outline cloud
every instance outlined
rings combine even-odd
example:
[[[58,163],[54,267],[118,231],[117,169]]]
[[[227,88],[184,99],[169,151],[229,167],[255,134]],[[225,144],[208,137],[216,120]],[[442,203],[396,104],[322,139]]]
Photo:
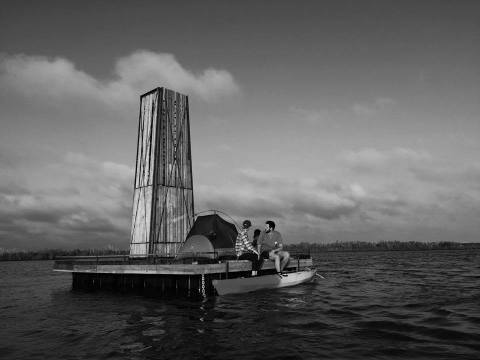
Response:
[[[70,151],[111,158],[118,160],[135,153],[139,95],[155,87],[164,86],[191,95],[203,105],[198,108],[208,107],[208,102],[214,102],[239,93],[239,87],[230,73],[225,70],[208,68],[197,73],[183,67],[173,55],[143,51],[138,51],[117,60],[110,78],[98,78],[81,70],[73,63],[66,58],[54,57],[0,54],[0,120],[2,127],[0,134],[0,142],[3,148],[15,149],[19,157],[31,151],[33,157],[37,151],[48,149],[54,153],[64,153]]]
[[[282,210],[281,202],[276,199],[269,198],[250,188],[245,186],[241,187],[237,186],[218,186],[198,185],[195,190],[196,211],[202,211],[212,209],[217,209],[225,212],[240,222],[242,218],[250,217],[251,218],[269,217],[274,218],[282,218],[286,215]]]
[[[390,98],[379,97],[370,103],[356,103],[351,107],[355,115],[362,116],[371,116],[396,104],[396,101]]]
[[[367,193],[362,202],[361,213],[366,222],[397,230],[414,237],[432,230],[432,234],[440,234],[439,229],[446,229],[443,240],[475,241],[478,228],[476,220],[480,215],[480,165],[475,163],[465,164],[436,158],[424,150],[401,148],[383,150],[368,148],[343,153],[341,158],[345,166],[344,177],[353,178],[365,187]],[[445,238],[456,232],[463,234],[457,239]],[[424,240],[435,241],[439,238],[430,238]]]
[[[103,246],[110,244],[127,248],[131,219],[133,169],[123,163],[134,159],[138,104],[138,95],[160,84],[195,96],[206,102],[212,102],[239,92],[240,88],[231,74],[224,70],[210,69],[195,71],[184,68],[173,55],[139,51],[117,60],[110,78],[98,78],[81,70],[68,59],[20,55],[3,55],[0,59],[0,101],[2,129],[0,136],[0,247],[48,247]],[[480,231],[477,224],[480,216],[480,165],[466,162],[455,163],[436,158],[425,150],[400,146],[387,149],[380,149],[372,146],[341,152],[334,164],[316,162],[312,158],[304,173],[294,173],[286,161],[281,173],[276,174],[253,169],[227,170],[233,173],[232,179],[212,160],[196,166],[209,168],[209,175],[218,173],[216,185],[195,185],[196,211],[216,207],[239,219],[252,216],[259,225],[268,218],[278,220],[284,233],[294,241],[355,240],[393,239],[408,240],[430,233],[443,235],[443,240],[455,233],[459,242],[473,239]],[[379,98],[369,103],[357,103],[353,110],[358,115],[372,115],[395,105],[395,101],[388,98]],[[292,107],[290,113],[310,123],[326,122],[329,113]],[[353,108],[338,111],[352,115]],[[219,147],[224,152],[231,151],[230,146]],[[52,146],[47,151],[40,144]]]
[[[452,166],[452,164],[444,164],[434,167],[424,167],[418,166],[411,169],[412,172],[419,181],[430,183],[442,184],[449,187],[456,186],[454,185],[473,187],[480,189],[480,163],[471,163],[467,164],[456,164],[456,166]]]
[[[252,169],[240,169],[237,173],[237,179],[241,180],[239,184],[216,187],[203,186],[195,192],[201,200],[199,205],[204,205],[210,208],[218,208],[226,210],[234,216],[239,218],[247,216],[261,218],[274,218],[289,219],[289,221],[296,221],[307,216],[311,219],[332,220],[350,216],[358,209],[363,198],[366,194],[364,189],[358,184],[350,184],[340,185],[322,182],[316,179],[294,179],[276,176],[272,174]]]
[[[33,249],[41,247],[60,247],[64,248],[81,247],[103,247],[108,244],[126,248],[128,244],[130,226],[133,170],[122,164],[97,161],[82,154],[67,153],[62,159],[40,166],[48,172],[50,183],[38,183],[36,188],[23,183],[23,179],[5,177],[0,180],[0,240],[3,248],[22,248]],[[23,169],[17,168],[15,174],[21,173]]]
[[[0,102],[2,130],[0,134],[0,246],[14,248],[61,247],[100,247],[110,244],[128,248],[131,218],[133,169],[122,162],[134,161],[139,95],[160,85],[191,95],[205,103],[211,103],[239,93],[241,89],[230,72],[221,69],[209,68],[198,71],[188,69],[170,54],[140,50],[116,60],[109,78],[99,78],[81,69],[69,59],[57,57],[0,54]]]
[[[274,219],[289,241],[334,241],[338,240],[363,241],[397,240],[434,241],[477,241],[480,228],[478,221],[480,212],[480,166],[473,164],[455,164],[442,159],[437,159],[424,150],[403,147],[389,149],[365,148],[354,151],[344,151],[339,157],[338,166],[331,168],[322,168],[321,175],[307,177],[303,174],[278,174],[250,168],[237,170],[234,179],[219,186],[204,186],[195,188],[197,209],[218,208],[233,216],[239,222],[245,218],[251,218],[256,227],[261,227],[265,220]]]
[[[4,87],[4,91],[11,89],[31,96],[35,95],[45,97],[52,97],[89,96],[96,97],[100,91],[101,83],[89,75],[75,68],[74,64],[66,59],[62,58],[49,58],[42,56],[29,56],[20,54],[16,55],[7,55],[3,54],[0,58],[0,80]]]
[[[345,151],[340,156],[340,160],[344,161],[347,165],[357,168],[372,170],[376,168],[381,168],[386,166],[397,167],[401,164],[409,166],[411,165],[428,162],[432,159],[431,155],[425,150],[417,150],[400,147],[386,150],[381,150],[373,148],[364,148],[353,151]]]
[[[468,203],[472,201],[480,203],[480,165],[476,163],[463,164],[435,158],[425,150],[400,147],[391,149],[383,150],[372,148],[365,148],[355,151],[343,152],[339,158],[344,165],[348,178],[353,178],[364,184],[371,198],[367,201],[373,205],[369,208],[374,212],[389,214],[398,214],[403,213],[409,221],[415,222],[419,211],[430,213],[434,210],[443,209],[443,214],[461,212],[470,207]],[[409,218],[408,213],[414,214]],[[443,220],[437,219],[439,223]]]
[[[158,85],[155,84],[164,84],[168,87],[189,93],[193,93],[208,101],[212,101],[227,95],[231,95],[239,92],[239,87],[236,83],[232,75],[226,70],[219,70],[212,68],[208,68],[197,74],[184,68],[171,54],[156,53],[145,50],[140,50],[117,61],[115,68],[116,73],[120,79],[120,83],[126,84],[132,88],[148,90]]]
[[[239,87],[230,73],[225,70],[209,68],[197,73],[185,69],[172,54],[160,53],[144,50],[139,50],[131,54],[118,59],[115,64],[113,77],[109,79],[97,79],[91,75],[76,68],[75,64],[67,59],[59,57],[49,58],[44,56],[10,55],[4,54],[0,56],[0,82],[3,88],[2,92],[14,91],[30,98],[51,99],[56,101],[72,99],[76,101],[80,98],[86,98],[104,104],[115,106],[122,105],[126,100],[128,104],[137,103],[138,95],[157,87],[162,86],[191,95],[197,96],[206,101],[215,101],[219,99],[239,92]]]
[[[239,222],[245,218],[253,219],[255,227],[262,227],[265,219],[275,220],[288,242],[352,240],[412,240],[429,241],[448,240],[471,241],[478,233],[478,218],[480,214],[480,167],[471,165],[456,171],[446,164],[439,163],[424,151],[405,148],[395,148],[383,151],[371,148],[342,153],[355,164],[366,161],[376,170],[372,173],[359,171],[357,166],[345,166],[342,172],[329,171],[328,175],[307,177],[296,174],[290,177],[252,168],[236,170],[233,180],[215,186],[195,185],[196,211],[218,209],[226,212]],[[28,184],[25,177],[18,177],[24,170],[23,163],[11,165],[15,171],[0,178],[0,240],[2,248],[75,247],[102,247],[109,245],[126,248],[128,244],[131,221],[133,169],[120,163],[96,160],[81,153],[71,152],[38,166],[46,171],[51,182],[43,182],[39,175],[36,186]],[[0,158],[0,166],[9,159],[8,153]],[[450,239],[454,234],[462,234],[462,238]],[[394,170],[401,171],[392,176],[389,172]],[[399,169],[402,163],[410,165]],[[446,173],[449,177],[448,181],[443,177]]]
[[[233,147],[231,145],[223,143],[224,144],[219,144],[215,147],[219,152],[223,152],[223,153],[227,152],[231,152],[233,151]]]
[[[314,125],[320,123],[327,123],[333,120],[332,119],[331,112],[326,110],[318,111],[320,110],[306,109],[301,107],[295,106],[290,106],[289,111],[295,119],[297,121],[304,121],[309,124]]]
[[[390,108],[396,105],[396,101],[390,98],[379,97],[371,102],[354,103],[351,107],[343,108],[334,108],[312,109],[305,108],[298,106],[291,106],[288,108],[289,112],[293,117],[295,121],[299,121],[304,122],[310,125],[322,124],[324,126],[333,127],[333,128],[337,127],[339,119],[343,118],[350,119],[353,111],[355,115],[362,117],[370,117]]]

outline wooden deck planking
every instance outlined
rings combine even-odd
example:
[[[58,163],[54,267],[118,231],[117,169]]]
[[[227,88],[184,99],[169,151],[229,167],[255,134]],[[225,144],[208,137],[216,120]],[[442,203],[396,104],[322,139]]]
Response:
[[[241,272],[251,271],[251,262],[247,260],[237,260],[227,261],[216,264],[109,264],[95,263],[77,260],[73,261],[56,261],[54,267],[54,271],[64,272],[79,273],[114,274],[133,274],[156,275],[193,275]],[[312,259],[291,259],[288,268],[303,267],[312,266]],[[262,270],[270,270],[274,269],[274,263],[267,259],[262,266]]]

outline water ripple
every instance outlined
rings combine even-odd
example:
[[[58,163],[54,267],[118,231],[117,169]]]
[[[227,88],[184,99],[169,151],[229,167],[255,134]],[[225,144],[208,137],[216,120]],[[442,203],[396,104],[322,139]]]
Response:
[[[207,299],[203,301],[147,298],[135,295],[79,292],[71,291],[70,275],[52,273],[52,262],[22,262],[0,263],[0,310],[2,317],[0,332],[0,355],[6,358],[20,359],[226,359],[260,358],[265,359],[459,359],[478,359],[480,351],[480,253],[456,251],[450,252],[425,252],[331,253],[320,254],[316,262],[326,279],[291,288]]]

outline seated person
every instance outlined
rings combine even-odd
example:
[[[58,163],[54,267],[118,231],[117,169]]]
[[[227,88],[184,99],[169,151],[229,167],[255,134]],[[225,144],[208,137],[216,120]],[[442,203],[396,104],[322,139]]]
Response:
[[[258,239],[260,235],[261,231],[260,229],[256,229],[255,228],[253,237],[252,246],[255,248],[257,248],[258,244]]]
[[[275,222],[268,220],[265,224],[265,229],[260,235],[258,239],[258,247],[259,253],[261,249],[261,258],[266,257],[267,253],[270,260],[274,261],[276,270],[278,274],[282,274],[281,273],[289,262],[290,254],[286,251],[282,251],[283,245],[283,240],[281,234],[275,230]]]
[[[252,275],[255,276],[260,269],[263,263],[263,258],[260,257],[258,252],[252,245],[249,241],[248,234],[248,230],[251,226],[250,220],[245,220],[242,225],[243,226],[242,230],[238,234],[236,240],[235,249],[237,256],[238,260],[250,260],[252,263]]]

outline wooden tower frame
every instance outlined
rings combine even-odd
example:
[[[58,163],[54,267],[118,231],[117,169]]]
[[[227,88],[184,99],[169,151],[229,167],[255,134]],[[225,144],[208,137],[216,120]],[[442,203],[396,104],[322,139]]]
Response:
[[[194,215],[194,204],[188,96],[179,93],[165,88],[157,88],[140,96],[140,107],[136,164],[134,186],[133,209],[130,248],[130,256],[154,256],[170,257],[175,256],[179,248],[184,241],[193,223]]]

